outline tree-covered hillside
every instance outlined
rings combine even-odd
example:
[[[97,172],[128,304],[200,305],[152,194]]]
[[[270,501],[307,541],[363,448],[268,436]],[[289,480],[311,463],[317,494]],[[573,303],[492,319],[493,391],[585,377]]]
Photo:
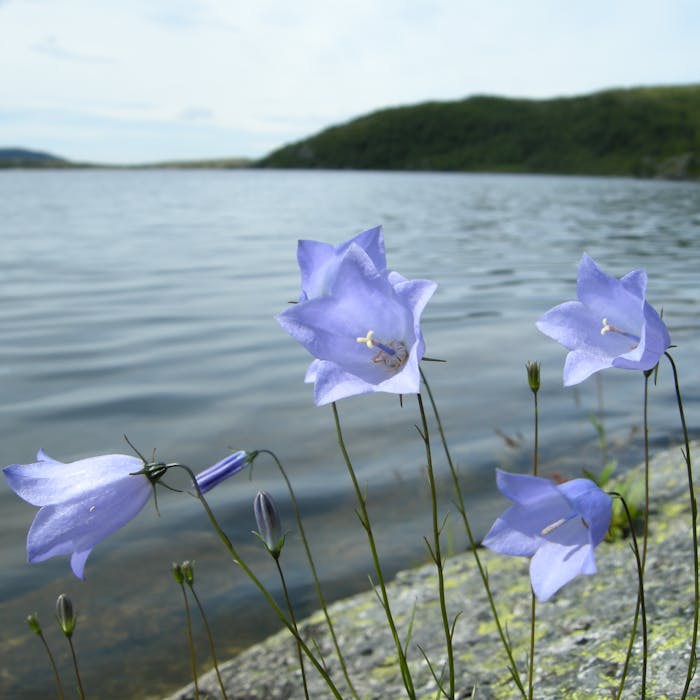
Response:
[[[260,167],[470,171],[624,175],[655,177],[696,178],[700,176],[700,85],[612,90],[584,96],[539,100],[478,96],[455,102],[435,102],[382,110],[327,129],[314,136],[275,151],[255,164]]]

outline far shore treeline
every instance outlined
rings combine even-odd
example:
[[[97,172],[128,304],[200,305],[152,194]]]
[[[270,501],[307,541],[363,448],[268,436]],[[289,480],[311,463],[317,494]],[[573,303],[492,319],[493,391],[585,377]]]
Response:
[[[682,179],[700,179],[700,85],[605,90],[590,95],[539,100],[476,95],[460,101],[436,102],[380,110],[333,127],[275,151],[257,161],[234,159],[162,163],[142,167],[247,167],[321,169],[396,170],[604,175]],[[46,159],[17,160],[16,149],[0,149],[0,167],[81,167],[45,154]],[[15,158],[3,158],[3,152],[15,151]]]

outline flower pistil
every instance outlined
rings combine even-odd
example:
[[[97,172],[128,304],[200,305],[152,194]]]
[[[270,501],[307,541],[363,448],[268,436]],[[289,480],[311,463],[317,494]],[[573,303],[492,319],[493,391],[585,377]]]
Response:
[[[624,331],[609,323],[607,318],[602,318],[602,327],[600,333],[601,335],[605,335],[610,332],[619,334],[635,341],[635,344],[630,348],[632,349],[636,348],[640,340],[640,337],[631,333]]]
[[[373,349],[378,348],[379,352],[371,359],[376,364],[383,363],[390,370],[395,371],[401,368],[408,357],[408,351],[404,342],[396,340],[386,343],[374,338],[374,330],[368,330],[366,336],[356,338],[357,342],[365,344],[368,349]]]

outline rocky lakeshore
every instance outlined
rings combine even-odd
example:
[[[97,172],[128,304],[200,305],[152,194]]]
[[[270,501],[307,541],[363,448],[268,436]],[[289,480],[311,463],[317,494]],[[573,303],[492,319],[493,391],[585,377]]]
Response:
[[[547,602],[537,605],[535,696],[539,700],[598,700],[613,697],[622,671],[635,608],[638,577],[629,539],[603,543],[596,551],[598,575],[578,577]],[[649,633],[649,664],[647,698],[679,698],[685,680],[692,624],[693,598],[692,548],[686,469],[679,446],[654,455],[651,465],[652,510],[645,588]],[[448,559],[445,569],[447,602],[451,617],[459,614],[454,639],[458,699],[503,700],[519,697],[509,676],[506,659],[471,552]],[[385,700],[406,697],[396,659],[395,648],[376,594],[370,590],[329,606],[351,680],[361,700]],[[399,573],[389,586],[389,597],[400,634],[405,636],[413,619],[413,633],[407,650],[418,699],[436,698],[436,683],[423,657],[422,649],[437,669],[446,661],[434,564]],[[295,643],[286,629],[221,665],[221,674],[230,700],[300,700],[304,698]],[[480,549],[501,618],[507,626],[521,675],[525,679],[529,629],[530,591],[526,560],[502,556]],[[300,623],[301,634],[318,645],[344,698],[350,698],[321,613],[317,613]],[[642,639],[638,632],[623,698],[640,698]],[[333,696],[314,668],[308,668],[309,697],[325,699]],[[222,697],[213,670],[199,679],[199,697],[209,699]],[[167,700],[191,700],[195,695],[192,684],[171,695]],[[694,678],[689,698],[700,698],[700,677]],[[693,444],[693,454],[698,454],[699,443]],[[642,467],[635,468],[642,479]]]

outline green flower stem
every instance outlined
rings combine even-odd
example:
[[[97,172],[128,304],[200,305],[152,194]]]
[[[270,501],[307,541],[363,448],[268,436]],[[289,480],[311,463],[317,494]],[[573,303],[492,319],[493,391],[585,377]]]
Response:
[[[437,570],[440,607],[443,626],[445,636],[449,676],[449,693],[445,693],[448,698],[453,699],[455,695],[455,671],[454,654],[452,641],[453,631],[449,621],[446,602],[443,563],[443,558],[441,552],[440,539],[441,529],[439,524],[437,492],[433,467],[429,430],[421,393],[417,397],[422,423],[422,436],[426,450],[427,470],[431,495],[432,526],[433,532],[433,544],[429,549]]]
[[[64,700],[64,693],[53,655],[44,636],[43,631],[39,628],[36,632],[40,639],[47,653],[54,676],[57,687],[58,700]]]
[[[191,614],[184,585],[181,581],[179,584],[182,591],[186,616],[186,622],[189,651],[193,681],[195,699],[199,699],[199,691],[196,664],[196,654],[192,631]]]
[[[291,601],[282,568],[279,562],[279,557],[274,557],[285,599],[290,616],[291,622],[298,636],[299,635],[298,628]],[[309,695],[303,655],[301,647],[297,638],[297,649],[303,685],[305,698],[309,700]]]
[[[415,700],[416,695],[410,671],[391,611],[388,596],[370,521],[366,506],[366,501],[360,487],[344,442],[336,403],[332,402],[332,407],[339,446],[354,488],[360,509],[360,521],[366,532],[381,593],[381,602],[392,634],[398,657],[404,685],[410,699]]]
[[[648,525],[650,509],[650,468],[648,430],[648,390],[649,378],[654,369],[644,373],[645,378],[643,414],[645,469],[644,479],[645,487],[645,498],[644,521],[643,537],[641,561],[641,570],[643,575],[645,569],[648,538]],[[633,624],[618,691],[616,695],[616,700],[620,700],[623,691],[630,662],[641,610],[641,596],[638,590]],[[630,523],[630,529],[634,524]]]
[[[627,504],[623,496],[616,492],[610,492],[609,495],[619,498],[625,511],[630,529],[632,540],[632,547],[635,557],[638,575],[638,587],[637,606],[628,652],[628,661],[637,626],[639,610],[641,609],[643,649],[642,675],[641,700],[646,700],[646,684],[648,660],[648,644],[647,623],[644,590],[644,572],[633,521]],[[624,687],[628,666],[626,661],[620,685],[616,698],[620,698]]]
[[[694,675],[697,661],[696,652],[698,629],[698,622],[700,607],[700,585],[698,551],[697,516],[697,504],[694,489],[689,438],[681,394],[676,365],[670,354],[666,352],[665,354],[671,365],[674,378],[674,383],[685,445],[684,460],[686,464],[687,471],[691,516],[694,570],[694,606],[692,635],[690,653],[687,674],[681,700],[686,698]]]
[[[287,486],[297,525],[312,575],[317,596],[321,608],[323,612],[341,670],[350,691],[355,699],[360,699],[350,679],[345,660],[339,645],[332,620],[330,616],[310,548],[303,524],[296,497],[290,481],[282,464],[274,452],[262,448],[258,453],[268,455],[272,458],[279,470]]]
[[[185,465],[178,464],[168,466],[177,466],[185,470],[189,475],[195,488],[195,494],[202,505],[213,528],[234,561],[244,572],[260,592],[277,615],[280,620],[297,641],[306,655],[325,681],[334,697],[338,700],[343,700],[342,696],[330,677],[327,671],[308,647],[278,604],[269,592],[246,563],[240,556],[230,540],[217,521],[208,503],[197,485],[196,478],[193,471]]]
[[[228,700],[228,698],[220,672],[212,633],[202,605],[193,585],[188,581],[189,588],[196,603],[205,628],[213,663],[222,695],[224,700]]]
[[[528,670],[528,696],[529,700],[533,700],[534,684],[535,633],[536,621],[536,598],[533,590],[531,592],[530,631],[530,648]],[[538,476],[538,467],[539,417],[538,392],[533,389],[534,407],[534,438],[533,461],[533,476]]]
[[[421,376],[427,392],[436,421],[445,453],[453,480],[456,496],[458,500],[458,509],[462,519],[472,553],[484,586],[497,630],[510,664],[509,668],[512,678],[523,698],[527,697],[526,692],[520,677],[507,636],[501,623],[488,580],[488,574],[481,561],[478,551],[478,545],[475,540],[472,532],[462,494],[457,471],[451,456],[438,410],[431,390],[425,374],[421,368]]]
[[[75,651],[71,636],[66,636],[70,648],[78,689],[80,699],[85,700],[85,696],[86,697],[78,667],[77,657]]]

